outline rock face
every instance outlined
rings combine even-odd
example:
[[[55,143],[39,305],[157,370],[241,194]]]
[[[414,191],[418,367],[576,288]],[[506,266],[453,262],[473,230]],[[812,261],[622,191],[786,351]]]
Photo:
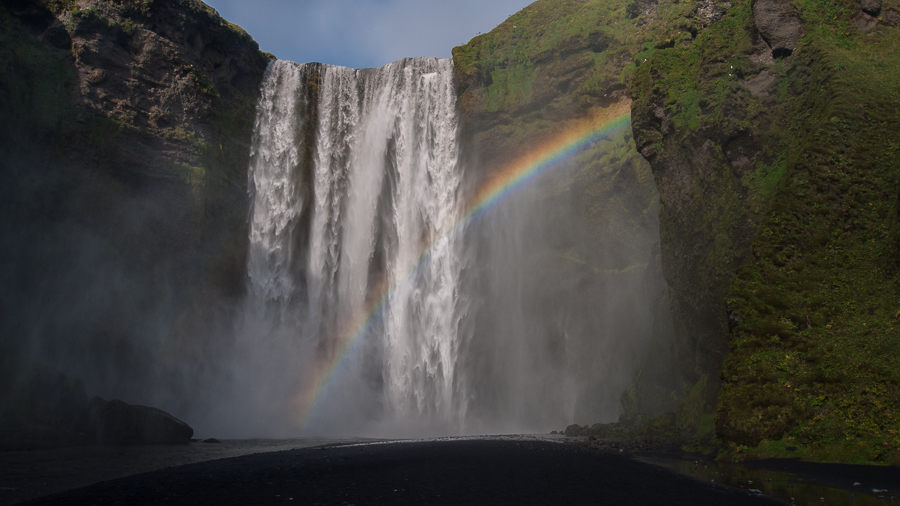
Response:
[[[5,180],[16,182],[0,189],[0,241],[3,252],[0,256],[0,315],[0,354],[12,358],[36,355],[62,365],[90,387],[115,384],[117,396],[139,396],[141,388],[158,388],[209,352],[214,324],[242,294],[247,244],[246,218],[249,206],[245,178],[255,105],[262,76],[269,58],[244,31],[220,18],[212,9],[197,0],[3,0],[0,9],[0,169]]]
[[[105,401],[96,396],[89,404],[89,422],[98,443],[118,445],[127,444],[188,444],[193,436],[193,429],[184,422],[159,409],[137,405],[130,405],[120,400]]]
[[[802,25],[798,14],[793,9],[792,2],[785,0],[755,0],[752,5],[755,26],[760,36],[771,49],[773,57],[777,58],[791,55],[798,45],[802,29]]]

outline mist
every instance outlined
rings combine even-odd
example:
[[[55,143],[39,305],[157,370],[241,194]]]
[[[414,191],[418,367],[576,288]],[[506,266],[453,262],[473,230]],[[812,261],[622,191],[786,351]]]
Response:
[[[13,376],[5,380],[7,392],[26,392],[30,375],[60,372],[83,381],[86,393],[159,407],[192,424],[198,435],[230,438],[335,435],[402,437],[464,434],[549,432],[573,423],[615,422],[622,413],[621,399],[650,350],[663,281],[658,264],[658,226],[655,209],[633,203],[623,196],[644,168],[610,155],[635,150],[628,131],[616,131],[475,216],[470,212],[490,172],[476,156],[485,147],[462,144],[450,61],[422,57],[367,70],[279,61],[269,65],[257,111],[248,176],[245,272],[241,287],[224,294],[207,283],[217,253],[214,244],[191,243],[190,200],[177,185],[150,179],[106,182],[81,195],[65,195],[60,213],[26,215],[37,227],[6,219],[5,285],[21,289],[4,291],[6,355]],[[18,162],[21,185],[9,206],[20,213],[43,191],[71,186],[79,171],[53,159]],[[601,176],[610,180],[599,197],[585,194]],[[499,155],[514,161],[519,152]]]
[[[192,417],[212,432],[230,437],[306,435],[424,436],[457,434],[547,432],[574,423],[616,422],[623,411],[621,399],[648,353],[663,282],[658,265],[658,227],[654,213],[610,194],[613,212],[588,217],[580,186],[597,167],[620,178],[634,178],[638,168],[610,159],[610,154],[634,149],[628,132],[619,131],[555,166],[531,184],[493,204],[489,212],[467,217],[485,179],[485,170],[460,142],[449,60],[405,59],[379,69],[356,70],[315,64],[273,63],[267,72],[255,128],[250,175],[251,210],[247,297],[238,310],[230,355],[221,362],[220,400]]]

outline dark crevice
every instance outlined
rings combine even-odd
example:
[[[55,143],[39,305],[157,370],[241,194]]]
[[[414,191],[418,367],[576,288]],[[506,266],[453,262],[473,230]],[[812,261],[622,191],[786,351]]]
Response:
[[[790,57],[794,51],[792,49],[784,48],[777,48],[772,51],[772,54],[775,59],[784,58]]]

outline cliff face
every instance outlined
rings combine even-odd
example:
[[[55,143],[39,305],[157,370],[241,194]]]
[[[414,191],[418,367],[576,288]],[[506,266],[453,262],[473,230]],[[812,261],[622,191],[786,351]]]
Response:
[[[247,238],[246,172],[256,99],[268,58],[245,32],[221,19],[212,9],[195,0],[4,0],[0,9],[0,169],[8,182],[2,189],[2,322],[4,362],[35,359],[83,378],[91,392],[114,385],[115,394],[149,400],[140,383],[178,384],[176,362],[210,351],[199,337],[215,330],[200,332],[215,311],[223,311],[242,292]],[[3,389],[10,388],[12,365],[4,364]],[[99,370],[83,364],[107,364]]]
[[[672,408],[681,437],[719,437],[737,451],[759,456],[796,456],[816,460],[896,461],[891,425],[896,419],[894,397],[898,273],[897,73],[898,7],[893,1],[839,2],[758,0],[731,2],[536,2],[494,30],[454,50],[465,131],[470,137],[475,165],[488,174],[502,164],[504,154],[525,147],[568,121],[632,99],[632,126],[636,147],[585,170],[567,195],[575,202],[590,203],[574,212],[599,236],[620,237],[590,216],[635,217],[614,203],[625,201],[650,212],[657,195],[641,193],[643,178],[620,179],[615,191],[599,192],[611,174],[641,174],[644,158],[651,164],[659,199],[659,257],[665,284],[658,299],[656,345],[622,399],[628,414],[649,414]],[[634,252],[647,245],[622,240],[618,247]],[[587,240],[581,247],[588,250],[601,244]],[[644,226],[631,221],[630,233]]]
[[[660,222],[663,271],[669,283],[679,364],[683,373],[697,386],[697,403],[681,408],[707,418],[715,406],[715,433],[738,450],[759,456],[797,456],[814,460],[899,461],[890,426],[896,421],[894,394],[897,297],[897,137],[898,133],[897,6],[891,3],[733,1],[724,15],[689,45],[656,51],[634,73],[633,129],[639,150],[651,163],[660,193]]]

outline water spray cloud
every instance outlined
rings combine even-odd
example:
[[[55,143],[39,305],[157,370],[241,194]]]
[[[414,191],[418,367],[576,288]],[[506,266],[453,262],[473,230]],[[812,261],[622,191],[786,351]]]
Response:
[[[332,383],[340,376],[340,372],[351,360],[363,339],[382,318],[384,311],[394,294],[415,280],[430,261],[435,252],[446,246],[453,238],[464,233],[466,229],[507,197],[524,187],[544,173],[588,149],[596,143],[630,126],[630,104],[624,102],[607,109],[588,120],[572,122],[568,128],[533,148],[499,170],[477,190],[454,227],[447,233],[423,245],[421,254],[399,283],[391,283],[387,276],[383,277],[369,294],[373,294],[355,317],[351,319],[339,330],[336,345],[329,357],[318,362],[309,373],[303,387],[293,400],[293,410],[296,422],[302,426],[306,424]]]

